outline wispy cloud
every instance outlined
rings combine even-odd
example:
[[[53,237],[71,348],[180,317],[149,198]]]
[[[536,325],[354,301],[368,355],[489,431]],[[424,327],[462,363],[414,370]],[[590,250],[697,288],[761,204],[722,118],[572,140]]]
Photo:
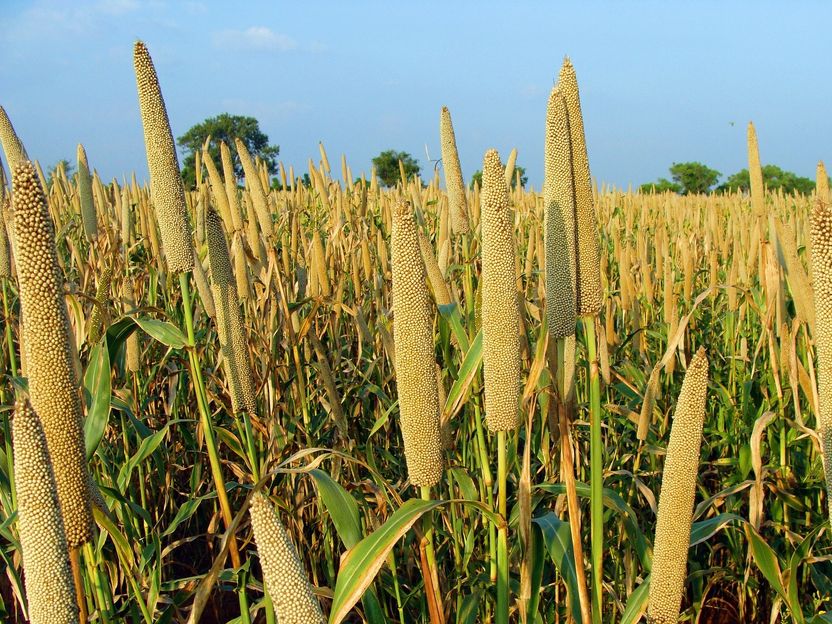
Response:
[[[94,10],[107,15],[121,15],[132,12],[140,8],[138,0],[99,0],[94,7]]]
[[[214,43],[217,47],[241,50],[280,51],[287,51],[296,49],[298,45],[296,41],[287,35],[275,32],[265,26],[253,26],[243,30],[230,29],[221,31],[215,34],[213,38]]]

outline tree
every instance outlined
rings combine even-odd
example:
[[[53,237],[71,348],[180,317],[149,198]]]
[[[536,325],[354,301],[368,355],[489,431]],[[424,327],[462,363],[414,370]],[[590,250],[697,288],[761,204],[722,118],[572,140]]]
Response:
[[[711,188],[717,183],[721,173],[698,162],[686,162],[682,163],[674,163],[669,169],[673,181],[682,186],[682,194],[704,194],[710,192]]]
[[[57,171],[60,166],[63,166],[64,171],[67,177],[71,177],[74,169],[74,165],[70,161],[66,159],[59,159],[53,166],[49,167],[47,175],[47,180],[51,180]]]
[[[802,194],[809,194],[815,189],[815,182],[809,178],[799,176],[792,172],[786,171],[775,165],[765,165],[761,168],[764,186],[770,190],[782,189],[785,193],[790,194],[796,191]],[[725,183],[719,186],[717,190],[722,191],[735,191],[750,192],[750,177],[748,169],[743,169],[728,178]]]
[[[640,191],[642,194],[671,192],[678,193],[682,193],[682,186],[665,178],[659,178],[659,180],[655,182],[642,184],[640,187]]]
[[[515,165],[515,168],[511,183],[512,188],[516,188],[518,172],[520,177],[520,184],[521,188],[524,188],[528,180],[525,168],[521,166]],[[471,181],[469,186],[472,187],[475,183],[482,187],[482,170],[477,170],[472,176]]]
[[[269,144],[268,136],[260,130],[258,120],[252,117],[231,115],[226,112],[214,117],[208,118],[191,128],[176,141],[185,154],[182,169],[182,176],[186,186],[191,188],[195,183],[195,153],[202,148],[207,138],[211,138],[208,149],[218,169],[221,165],[220,142],[224,141],[230,149],[233,159],[236,177],[243,177],[243,171],[236,154],[235,138],[240,138],[253,158],[259,157],[265,163],[270,174],[275,174],[277,170],[276,158],[279,152],[279,146]]]
[[[401,178],[399,163],[401,160],[406,177],[418,176],[420,172],[418,161],[406,152],[399,152],[391,149],[382,152],[376,157],[372,159],[376,174],[383,184],[388,187],[394,186]]]

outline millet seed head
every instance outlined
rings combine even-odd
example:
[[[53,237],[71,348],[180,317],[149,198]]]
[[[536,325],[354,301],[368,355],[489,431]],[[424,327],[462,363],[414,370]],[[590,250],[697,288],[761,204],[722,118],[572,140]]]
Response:
[[[236,138],[235,143],[239,157],[245,173],[246,186],[248,187],[257,221],[261,232],[264,238],[268,238],[273,235],[274,229],[271,214],[263,187],[255,165],[244,142],[240,139]]]
[[[306,573],[296,550],[269,499],[260,491],[253,495],[249,511],[253,531],[264,579],[264,583],[270,595],[279,624],[324,624],[325,621],[318,601],[314,594]]]
[[[98,235],[97,217],[93,197],[92,184],[92,180],[85,150],[81,144],[77,145],[78,187],[82,222],[85,236],[89,242],[96,239]]]
[[[547,108],[545,141],[544,205],[544,227],[546,306],[549,333],[552,338],[557,339],[574,334],[576,322],[575,223],[574,181],[572,173],[572,157],[566,104],[560,89],[556,87],[551,90]]]
[[[206,216],[206,236],[208,244],[212,284],[211,288],[216,314],[215,318],[224,365],[232,401],[232,408],[235,413],[242,411],[256,413],[256,392],[248,356],[248,343],[239,302],[235,278],[231,265],[228,246],[220,217],[214,210],[208,210]]]
[[[677,622],[685,584],[692,518],[695,496],[707,392],[708,372],[708,362],[703,346],[690,361],[677,402],[666,456],[659,501],[650,587],[648,621],[652,624],[673,624]]]
[[[401,199],[393,208],[393,219],[391,236],[392,290],[394,309],[394,332],[396,380],[406,461],[411,482],[416,486],[433,486],[441,479],[443,466],[439,421],[439,403],[435,369],[433,326],[434,318],[426,283],[426,272],[421,254],[414,215],[410,203]]]
[[[54,228],[39,180],[32,164],[25,160],[13,172],[15,229],[17,253],[17,263],[29,387],[32,406],[40,418],[55,471],[58,495],[69,545],[76,546],[85,543],[91,536],[91,516],[81,408],[78,392],[78,381],[74,372],[66,306],[63,293],[63,280],[57,259]]]
[[[134,48],[134,62],[141,116],[143,125],[148,165],[150,175],[151,195],[160,229],[163,247],[169,270],[174,273],[190,271],[194,264],[191,234],[186,207],[184,190],[169,121],[154,65],[144,42],[136,41]]]
[[[567,107],[573,170],[576,230],[576,311],[579,316],[594,316],[599,313],[603,303],[603,293],[601,284],[597,220],[594,203],[577,79],[575,71],[569,59],[566,58],[560,71],[559,86]]]
[[[819,405],[818,423],[817,427],[821,443],[830,517],[832,523],[832,205],[817,201],[810,216],[812,250],[811,259],[814,282],[815,332],[814,339],[817,352],[817,374]]]
[[[466,234],[469,230],[469,225],[467,205],[465,190],[454,132],[449,109],[443,105],[440,115],[440,136],[442,159],[453,230],[456,234]]]
[[[520,337],[519,333],[520,313],[516,288],[513,224],[503,167],[496,149],[486,151],[483,164],[483,183],[481,195],[482,267],[481,278],[483,350],[486,420],[490,431],[503,431],[512,430],[518,426],[518,407],[520,384]]]
[[[59,507],[53,468],[40,420],[28,401],[17,401],[12,425],[15,475],[18,506],[18,527],[23,560],[29,615],[31,624],[76,624],[79,619],[64,527]]]
[[[9,170],[13,171],[18,164],[27,160],[28,158],[26,151],[15,130],[5,110],[0,106],[0,142],[2,144]]]

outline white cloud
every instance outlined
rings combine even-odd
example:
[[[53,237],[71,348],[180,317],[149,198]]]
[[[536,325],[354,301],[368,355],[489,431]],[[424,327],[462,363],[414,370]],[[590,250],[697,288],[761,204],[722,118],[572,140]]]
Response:
[[[216,33],[213,38],[215,46],[236,49],[243,49],[269,51],[285,51],[297,49],[297,42],[286,34],[276,33],[266,26],[253,26],[244,30],[226,30]]]

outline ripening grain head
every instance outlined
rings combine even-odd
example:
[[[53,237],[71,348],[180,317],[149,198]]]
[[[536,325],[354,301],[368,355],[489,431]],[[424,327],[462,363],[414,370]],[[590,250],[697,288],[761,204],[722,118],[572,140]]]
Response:
[[[520,317],[515,276],[515,252],[513,236],[513,222],[503,168],[497,150],[491,149],[485,153],[483,165],[483,184],[481,200],[482,260],[481,288],[482,298],[483,364],[484,373],[486,420],[490,431],[506,431],[518,426],[518,406],[520,383],[520,342],[519,329]]]
[[[74,371],[67,313],[63,292],[63,277],[57,261],[54,227],[48,211],[45,198],[33,166],[25,160],[13,172],[15,227],[18,275],[22,308],[21,317],[26,326],[24,338],[31,403],[41,420],[55,472],[58,495],[70,547],[82,544],[91,537],[91,517],[81,406],[77,390],[78,382]]]
[[[78,181],[78,185],[82,222],[85,236],[89,242],[96,239],[98,235],[97,219],[95,205],[93,200],[92,183],[86,152],[81,144],[78,144],[77,149]]]
[[[10,171],[14,171],[15,167],[20,163],[29,160],[25,149],[17,134],[5,110],[0,106],[0,142],[2,144],[8,166]]]
[[[39,418],[27,401],[17,401],[13,422],[13,439],[15,478],[18,506],[18,529],[22,554],[30,623],[35,624],[73,624],[78,622],[78,612],[69,560],[69,552],[57,497],[54,471]]]
[[[576,295],[577,315],[582,316],[593,316],[599,314],[603,301],[603,294],[600,277],[599,247],[597,229],[597,220],[594,203],[577,79],[574,68],[568,58],[564,60],[559,79],[559,86],[566,104],[570,137],[574,186],[576,225]]]
[[[663,471],[655,538],[648,611],[648,621],[652,624],[677,624],[686,576],[689,544],[706,402],[708,374],[708,362],[703,346],[690,361],[677,402]]]
[[[249,513],[265,584],[272,600],[277,620],[280,624],[324,624],[325,620],[297,552],[269,499],[261,492],[257,492],[252,498]]]
[[[439,418],[439,402],[435,371],[433,325],[434,320],[426,283],[426,273],[419,245],[414,215],[409,202],[401,201],[393,208],[393,224],[391,236],[392,294],[394,306],[394,330],[396,381],[407,465],[411,482],[417,486],[433,486],[442,476],[442,460]]]
[[[575,266],[575,226],[574,181],[572,173],[572,158],[566,104],[560,89],[556,86],[551,92],[547,107],[545,137],[544,215],[546,307],[549,333],[554,338],[562,338],[574,333],[576,321]]]
[[[451,217],[454,232],[458,234],[466,234],[469,229],[466,195],[451,117],[448,108],[443,106],[440,115],[440,136],[443,167],[445,174],[445,179]]]
[[[822,447],[827,491],[827,499],[830,510],[830,521],[832,521],[832,206],[817,201],[811,215],[812,262],[814,283],[815,323],[815,341],[817,352],[817,375],[819,406],[818,423],[817,427]]]
[[[143,125],[148,166],[150,175],[151,194],[162,238],[162,245],[170,271],[174,273],[189,271],[193,268],[193,252],[190,228],[187,215],[184,190],[169,121],[153,62],[144,43],[137,41],[134,48],[134,62],[141,116]]]

